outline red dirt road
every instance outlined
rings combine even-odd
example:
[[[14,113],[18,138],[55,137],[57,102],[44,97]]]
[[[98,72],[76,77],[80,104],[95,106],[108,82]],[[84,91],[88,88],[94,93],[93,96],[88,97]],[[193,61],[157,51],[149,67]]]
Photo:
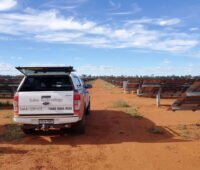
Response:
[[[167,105],[171,104],[174,100],[162,100],[162,108],[156,108],[155,103],[155,99],[141,98],[133,94],[123,94],[121,89],[115,88],[101,80],[97,80],[94,84],[94,88],[90,90],[91,94],[92,112],[90,116],[88,116],[86,128],[86,134],[80,136],[67,134],[63,135],[55,134],[27,136],[19,140],[9,141],[0,139],[0,169],[58,169],[80,169],[103,170],[101,169],[126,170],[132,169],[143,170],[200,170],[200,128],[196,124],[200,118],[200,112],[181,111],[173,112],[169,110]],[[113,102],[120,99],[127,102],[132,107],[136,108],[143,118],[139,119],[126,113],[124,108],[113,108]],[[12,110],[0,110],[0,134],[4,134],[5,124],[10,124],[10,119],[4,115],[11,114]],[[159,127],[164,134],[152,134],[149,129]]]

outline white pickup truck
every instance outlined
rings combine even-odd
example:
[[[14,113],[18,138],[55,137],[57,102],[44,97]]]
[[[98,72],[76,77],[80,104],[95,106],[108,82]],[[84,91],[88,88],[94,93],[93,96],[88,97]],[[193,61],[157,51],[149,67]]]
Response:
[[[16,92],[13,103],[14,107],[14,121],[17,123],[22,124],[22,129],[24,133],[29,134],[33,133],[37,129],[47,130],[51,128],[58,128],[63,129],[71,127],[75,132],[80,134],[85,132],[85,119],[86,115],[90,113],[90,97],[89,93],[87,89],[93,86],[89,84],[84,85],[83,81],[77,75],[73,74],[73,67],[16,67],[19,71],[25,75]]]

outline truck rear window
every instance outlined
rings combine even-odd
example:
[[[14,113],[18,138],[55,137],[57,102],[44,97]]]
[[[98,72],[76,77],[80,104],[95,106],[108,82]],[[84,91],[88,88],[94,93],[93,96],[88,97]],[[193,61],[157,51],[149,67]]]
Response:
[[[69,91],[73,90],[73,85],[70,77],[68,76],[38,76],[36,77],[27,77],[24,82],[19,91]]]

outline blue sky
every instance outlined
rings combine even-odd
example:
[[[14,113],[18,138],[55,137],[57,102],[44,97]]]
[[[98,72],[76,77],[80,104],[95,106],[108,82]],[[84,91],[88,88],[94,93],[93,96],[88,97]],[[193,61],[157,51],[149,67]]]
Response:
[[[199,75],[200,71],[200,0],[169,0],[165,1],[161,0],[62,0],[0,0],[0,74],[18,74],[14,67],[17,66],[24,66],[73,65],[79,74],[104,75],[195,75]]]

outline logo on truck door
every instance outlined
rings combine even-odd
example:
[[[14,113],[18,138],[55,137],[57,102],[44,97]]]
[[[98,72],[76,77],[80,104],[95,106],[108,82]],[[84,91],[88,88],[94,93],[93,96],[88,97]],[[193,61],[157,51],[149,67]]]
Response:
[[[51,98],[51,96],[41,96],[41,100],[43,103],[43,105],[49,105],[50,103],[49,102]]]
[[[44,102],[55,102],[60,103],[58,102],[63,102],[63,99],[61,98],[49,96],[41,96],[41,101]]]

